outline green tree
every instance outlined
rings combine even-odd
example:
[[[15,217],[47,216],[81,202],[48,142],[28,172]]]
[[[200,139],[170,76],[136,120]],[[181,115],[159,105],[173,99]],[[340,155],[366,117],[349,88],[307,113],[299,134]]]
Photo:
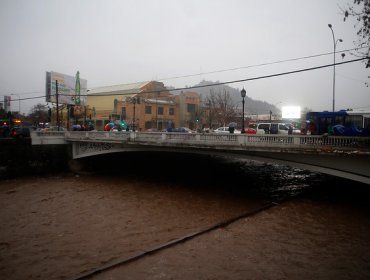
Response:
[[[349,18],[355,18],[357,22],[354,27],[357,29],[358,40],[354,43],[358,46],[357,53],[360,57],[364,57],[369,58],[366,62],[366,68],[370,68],[370,8],[370,0],[354,0],[353,4],[348,4],[348,6],[342,10],[344,14],[344,22]]]

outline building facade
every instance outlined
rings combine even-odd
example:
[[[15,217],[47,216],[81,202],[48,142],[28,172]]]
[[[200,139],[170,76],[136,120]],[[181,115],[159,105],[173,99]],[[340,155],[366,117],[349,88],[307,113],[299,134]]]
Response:
[[[182,92],[178,95],[171,94],[169,90],[165,87],[163,83],[154,81],[140,83],[119,85],[97,88],[88,91],[87,99],[87,103],[92,112],[91,119],[97,130],[102,130],[107,123],[117,121],[123,121],[130,127],[140,131],[161,131],[171,127],[188,127],[191,129],[197,129],[197,120],[199,121],[197,114],[199,110],[201,101],[199,94],[195,92]]]

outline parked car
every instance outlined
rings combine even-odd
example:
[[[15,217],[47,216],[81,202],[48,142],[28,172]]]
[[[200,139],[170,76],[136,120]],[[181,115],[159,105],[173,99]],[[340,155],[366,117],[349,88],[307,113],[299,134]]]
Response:
[[[181,127],[177,128],[173,128],[171,132],[175,132],[186,133],[195,133],[194,131],[186,127]]]
[[[67,130],[63,127],[59,126],[60,127],[56,126],[49,126],[51,127],[47,127],[41,130],[44,131],[65,131]]]
[[[301,129],[298,128],[292,125],[292,134],[297,135],[301,135],[302,133]],[[289,127],[289,124],[288,125]]]
[[[20,126],[15,126],[11,129],[10,133],[11,137],[16,138],[21,138],[30,137],[32,129],[33,130],[35,129],[31,126],[23,125],[18,125]]]
[[[147,132],[161,132],[156,128],[150,128],[145,131]]]
[[[217,133],[230,133],[229,131],[229,127],[220,127],[216,129],[212,132]],[[234,134],[240,134],[241,132],[240,130],[235,128],[234,130]]]
[[[257,134],[288,134],[288,126],[284,123],[258,123],[256,128],[257,132]]]
[[[246,134],[256,134],[257,133],[256,129],[252,128],[245,128],[244,130]]]
[[[220,127],[218,128],[213,130],[214,133],[229,133],[228,127]]]

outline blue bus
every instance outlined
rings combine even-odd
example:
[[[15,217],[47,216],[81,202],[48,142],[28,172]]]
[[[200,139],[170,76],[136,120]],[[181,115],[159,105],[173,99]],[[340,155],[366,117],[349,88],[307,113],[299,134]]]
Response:
[[[370,111],[339,110],[341,111],[333,112],[324,111],[320,112],[308,112],[306,115],[306,126],[307,134],[316,135],[321,135],[326,134],[333,135],[365,135],[369,132],[370,128]]]

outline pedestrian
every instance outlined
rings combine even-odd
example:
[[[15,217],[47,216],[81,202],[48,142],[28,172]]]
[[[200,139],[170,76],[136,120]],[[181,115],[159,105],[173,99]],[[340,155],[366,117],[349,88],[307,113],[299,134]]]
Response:
[[[7,138],[8,137],[10,136],[10,130],[9,125],[5,122],[4,121],[3,128],[3,136]]]
[[[291,135],[293,134],[293,128],[291,124],[290,124],[288,128],[288,134]]]

